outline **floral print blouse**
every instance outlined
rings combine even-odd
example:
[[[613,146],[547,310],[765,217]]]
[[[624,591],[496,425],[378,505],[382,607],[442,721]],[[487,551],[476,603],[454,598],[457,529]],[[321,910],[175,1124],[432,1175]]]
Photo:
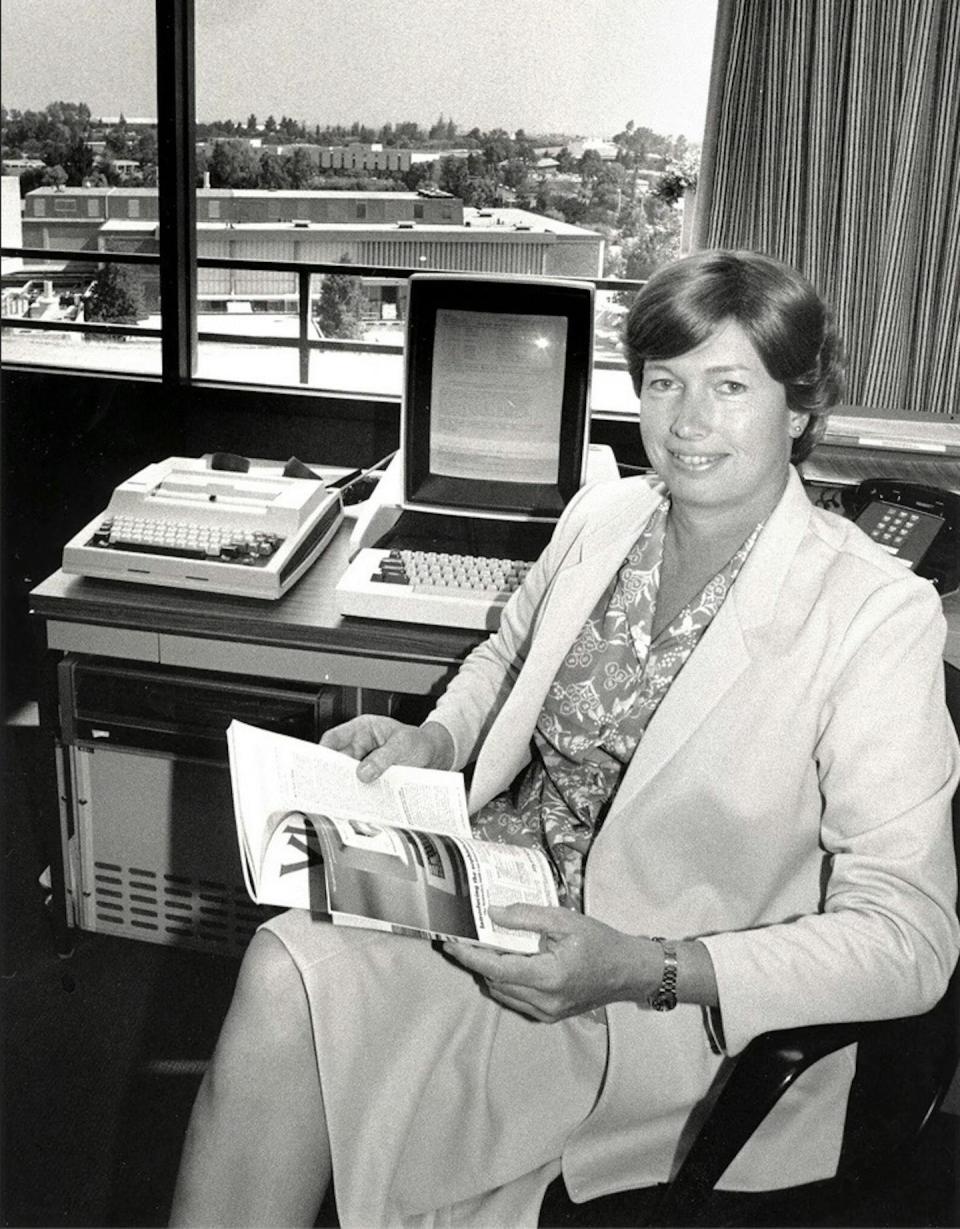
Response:
[[[582,909],[583,868],[589,848],[609,809],[623,775],[650,719],[724,600],[762,527],[758,525],[731,559],[653,640],[652,634],[669,500],[665,498],[654,512],[628,556],[575,639],[546,696],[532,740],[532,760],[507,790],[489,802],[471,818],[474,835],[487,840],[544,847],[550,858],[561,905]]]

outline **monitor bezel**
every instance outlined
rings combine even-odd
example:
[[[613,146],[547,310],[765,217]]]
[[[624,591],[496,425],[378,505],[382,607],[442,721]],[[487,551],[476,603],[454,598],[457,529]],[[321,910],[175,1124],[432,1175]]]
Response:
[[[555,520],[583,482],[588,445],[594,314],[594,288],[591,282],[527,277],[468,276],[419,273],[409,279],[401,444],[404,462],[404,506],[421,511],[455,511],[463,514],[533,520]],[[558,315],[568,320],[561,414],[562,431],[558,477],[555,483],[509,483],[432,474],[430,468],[431,389],[437,314],[442,309],[534,315]]]

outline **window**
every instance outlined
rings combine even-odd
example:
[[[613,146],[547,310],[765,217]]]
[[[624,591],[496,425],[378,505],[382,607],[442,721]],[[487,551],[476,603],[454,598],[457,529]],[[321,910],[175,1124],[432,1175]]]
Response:
[[[101,0],[80,6],[64,0],[34,4],[27,0],[2,0],[3,41],[2,62],[3,144],[41,162],[14,181],[3,177],[3,243],[9,246],[46,249],[64,254],[54,259],[22,258],[13,266],[3,258],[3,317],[39,322],[43,329],[3,328],[3,361],[65,368],[160,375],[161,365],[156,223],[132,230],[125,209],[106,208],[116,177],[110,161],[138,163],[125,182],[135,186],[138,175],[153,193],[157,184],[155,3],[151,0]],[[98,260],[100,251],[123,251],[141,259],[117,263]],[[139,330],[129,341],[119,328]]]
[[[225,6],[217,0],[93,0],[79,8],[65,0],[1,0],[5,22],[3,102],[6,110],[44,106],[36,91],[85,103],[90,142],[103,142],[106,154],[131,165],[130,187],[143,187],[124,217],[110,202],[116,188],[103,184],[107,207],[96,218],[94,250],[159,256],[154,201],[169,202],[178,190],[170,174],[158,183],[156,102],[153,14],[195,10],[195,53],[184,97],[195,96],[195,143],[178,150],[178,174],[196,185],[196,364],[186,377],[358,393],[399,394],[403,324],[403,270],[422,268],[641,280],[679,246],[683,204],[666,205],[653,190],[662,177],[694,163],[705,111],[716,0],[609,0],[589,14],[570,0],[490,0],[483,6],[447,6],[412,0],[398,30],[392,0],[360,6],[337,0],[321,7],[280,0],[269,6]],[[80,356],[96,352],[98,365],[159,372],[161,326],[156,263],[149,278],[139,270],[148,311],[137,336],[84,342],[81,334],[63,337],[64,365],[85,365]],[[626,297],[614,287],[598,292],[596,402],[613,405],[625,399],[616,339]],[[22,243],[55,246],[66,237],[35,225]],[[18,360],[41,337],[17,336]],[[400,280],[397,299],[384,299],[383,283]],[[41,219],[46,202],[38,199],[27,216]],[[377,275],[358,276],[349,265],[372,267]],[[81,187],[73,168],[65,192]],[[46,49],[41,61],[27,52],[38,44]],[[91,149],[91,174],[104,173]]]

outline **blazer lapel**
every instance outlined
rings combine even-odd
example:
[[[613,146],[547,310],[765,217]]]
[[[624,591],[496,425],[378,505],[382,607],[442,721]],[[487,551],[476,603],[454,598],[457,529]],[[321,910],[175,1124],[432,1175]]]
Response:
[[[637,538],[639,532],[662,497],[662,491],[649,489],[649,498],[630,503],[577,540],[547,587],[537,616],[528,656],[517,680],[487,736],[475,766],[469,799],[471,813],[508,786],[529,758],[529,743],[546,694],[567,651]]]
[[[647,785],[673,756],[680,751],[751,662],[749,645],[754,629],[765,626],[773,616],[782,586],[810,517],[810,506],[797,473],[791,469],[786,490],[764,527],[729,595],[695,650],[674,681],[644,733],[621,784],[607,823]]]
[[[771,619],[785,578],[809,520],[810,506],[797,473],[791,469],[786,490],[763,530],[726,601],[667,694],[641,740],[623,780],[605,827],[686,743],[750,663],[749,641],[754,629],[765,625]],[[526,664],[485,740],[475,767],[469,801],[471,813],[508,786],[529,758],[529,744],[545,695],[566,652],[660,499],[663,491],[652,490],[649,497],[603,520],[576,542],[545,592]]]

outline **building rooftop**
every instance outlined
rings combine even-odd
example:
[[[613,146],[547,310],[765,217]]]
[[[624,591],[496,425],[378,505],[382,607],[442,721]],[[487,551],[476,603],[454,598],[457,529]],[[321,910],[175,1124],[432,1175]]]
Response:
[[[326,191],[320,190],[197,188],[197,196],[202,198],[233,197],[295,200],[309,198],[342,199],[360,195],[364,199],[419,200],[437,193],[422,194],[417,191]],[[29,195],[103,195],[132,196],[157,195],[157,188],[153,186],[127,187],[107,187],[71,186],[62,188],[43,186],[33,190]]]
[[[495,230],[499,233],[510,230],[531,231],[538,233],[552,233],[560,235],[596,235],[600,233],[587,228],[578,226],[518,208],[504,207],[481,209],[466,207],[464,211],[464,225],[473,231],[485,229]]]

